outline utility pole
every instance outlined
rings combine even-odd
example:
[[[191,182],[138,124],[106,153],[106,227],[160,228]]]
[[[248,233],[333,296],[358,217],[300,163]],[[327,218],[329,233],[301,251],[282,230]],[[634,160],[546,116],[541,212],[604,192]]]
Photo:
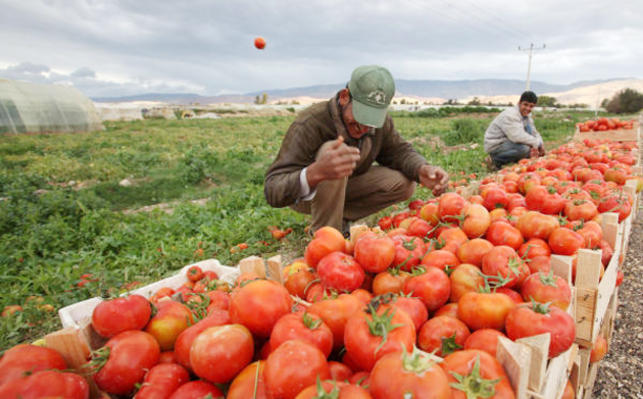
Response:
[[[544,43],[542,47],[534,47],[534,43],[531,43],[529,47],[530,48],[521,48],[519,45],[518,50],[521,51],[528,51],[528,66],[526,82],[526,90],[528,91],[530,88],[530,78],[531,68],[532,54],[534,50],[540,50],[545,49],[546,45]]]

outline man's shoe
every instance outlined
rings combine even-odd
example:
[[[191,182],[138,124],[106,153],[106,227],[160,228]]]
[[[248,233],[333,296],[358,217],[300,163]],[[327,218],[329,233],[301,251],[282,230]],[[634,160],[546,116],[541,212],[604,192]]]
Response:
[[[498,170],[499,169],[495,164],[490,156],[487,156],[485,159],[485,166],[486,166],[488,170],[493,172]]]

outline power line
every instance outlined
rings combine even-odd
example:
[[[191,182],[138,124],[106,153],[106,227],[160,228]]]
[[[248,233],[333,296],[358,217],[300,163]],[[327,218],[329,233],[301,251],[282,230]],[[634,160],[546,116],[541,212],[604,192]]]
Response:
[[[489,18],[493,19],[499,23],[495,26],[501,28],[514,35],[518,35],[522,37],[526,37],[531,38],[531,34],[514,27],[510,23],[506,21],[502,18],[486,9],[477,5],[469,0],[460,0],[466,3],[471,7],[474,8],[480,12],[486,14]]]
[[[518,50],[521,51],[527,51],[529,52],[528,61],[528,65],[526,83],[526,90],[528,91],[530,88],[530,76],[531,70],[532,54],[534,50],[541,50],[545,49],[546,45],[544,44],[540,47],[534,47],[534,43],[530,43],[530,44],[529,48],[521,48],[519,45]]]

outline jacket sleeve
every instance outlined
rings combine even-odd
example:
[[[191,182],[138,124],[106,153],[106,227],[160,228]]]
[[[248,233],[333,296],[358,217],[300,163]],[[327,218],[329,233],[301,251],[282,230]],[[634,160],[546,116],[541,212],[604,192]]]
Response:
[[[295,122],[290,127],[283,141],[277,157],[266,173],[264,181],[264,194],[268,204],[274,207],[284,207],[294,204],[301,196],[301,187],[299,177],[302,170],[314,162],[317,150],[322,144],[318,134],[307,134],[307,129],[311,128],[302,123]]]
[[[539,147],[539,141],[537,137],[531,135],[525,131],[520,115],[508,114],[500,122],[500,128],[510,141],[516,143],[525,144],[534,147]]]
[[[419,181],[418,172],[420,167],[427,163],[426,159],[414,149],[412,145],[404,139],[394,127],[393,122],[391,117],[387,115],[387,119],[383,128],[384,132],[384,136],[379,154],[377,155],[376,160],[379,164],[399,171],[405,175],[410,181]]]
[[[539,143],[539,147],[541,145],[544,145],[544,141],[540,133],[536,128],[533,118],[532,118],[530,114],[529,120],[531,124],[534,134],[534,135],[537,139]]]

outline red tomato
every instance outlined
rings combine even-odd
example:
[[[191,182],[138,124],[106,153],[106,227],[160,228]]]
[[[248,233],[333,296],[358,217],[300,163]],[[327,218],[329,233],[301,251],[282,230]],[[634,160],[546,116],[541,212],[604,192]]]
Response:
[[[215,310],[205,318],[180,333],[175,341],[174,350],[174,355],[177,362],[188,369],[192,369],[190,362],[190,349],[195,339],[201,333],[208,328],[231,323],[230,322],[230,318],[227,311]]]
[[[476,238],[485,234],[491,222],[491,218],[486,208],[478,204],[470,204],[465,209],[464,218],[461,224],[461,227],[464,233],[470,238]]]
[[[433,316],[435,317],[440,316],[449,316],[454,318],[458,318],[457,311],[457,303],[447,303],[447,304],[440,308],[435,312]]]
[[[351,384],[337,380],[329,381],[318,382],[306,388],[297,395],[295,399],[312,399],[325,398],[348,399],[370,399],[372,398],[368,391],[360,386]]]
[[[284,281],[284,285],[291,295],[297,296],[303,299],[306,295],[305,290],[316,277],[314,273],[314,269],[310,268],[304,261],[296,261],[283,269]]]
[[[62,370],[67,369],[67,364],[61,355],[56,351],[52,349],[28,344],[19,344],[7,350],[0,360],[0,386],[5,383],[18,378],[22,377],[27,373],[31,373],[43,370],[55,369]]]
[[[499,330],[503,330],[505,325],[505,320],[508,314],[516,305],[514,301],[507,295],[500,293],[486,293],[468,292],[463,295],[458,302],[458,319],[462,320],[471,330],[476,330],[486,328],[493,328]]]
[[[374,279],[372,285],[372,291],[374,295],[382,295],[388,293],[397,293],[401,292],[405,281],[410,275],[409,273],[395,269],[388,269],[388,270],[377,274]]]
[[[484,351],[495,357],[497,348],[498,338],[501,336],[507,338],[505,334],[495,329],[479,329],[481,330],[474,331],[466,340],[464,344],[464,349],[476,349]]]
[[[410,354],[405,351],[388,354],[377,361],[371,373],[369,380],[370,393],[374,399],[387,399],[411,397],[415,399],[450,399],[451,395],[447,375],[436,363],[431,361],[423,354],[416,351]]]
[[[254,46],[258,49],[262,50],[265,48],[266,44],[265,39],[264,39],[261,37],[256,37],[254,40]]]
[[[343,294],[334,299],[326,299],[312,304],[308,309],[309,313],[318,315],[331,330],[333,334],[333,343],[335,350],[344,345],[344,332],[346,323],[351,316],[363,308],[363,303],[357,297],[347,294]]]
[[[469,336],[470,332],[466,325],[458,319],[447,316],[438,316],[430,319],[424,323],[418,333],[417,343],[419,348],[426,352],[434,352],[438,356],[443,357],[463,348],[464,343]]]
[[[603,359],[606,354],[607,354],[608,350],[608,344],[606,339],[602,335],[598,335],[597,340],[593,343],[590,354],[590,363],[595,363]]]
[[[164,351],[166,352],[161,352],[159,359],[159,363],[178,363],[175,357],[174,352],[175,351]]]
[[[572,230],[564,227],[559,227],[553,231],[549,237],[548,242],[553,254],[566,255],[574,255],[579,249],[583,247],[585,241],[583,236]]]
[[[334,289],[341,292],[350,292],[360,287],[364,281],[365,273],[360,264],[356,262],[353,257],[342,252],[332,252],[320,260],[317,265],[317,272],[323,287]]]
[[[194,282],[196,282],[200,280],[204,277],[204,273],[202,269],[198,266],[194,265],[189,268],[188,269],[186,274],[189,281]]]
[[[12,380],[0,386],[0,398],[15,399],[31,399],[54,398],[77,399],[89,399],[90,392],[88,382],[81,376],[73,373],[63,372],[56,370],[50,370],[46,371],[39,371],[33,374],[27,376]]]
[[[434,250],[428,252],[422,259],[421,264],[428,267],[435,267],[442,270],[451,270],[460,264],[460,260],[456,256],[454,253],[446,250]]]
[[[449,277],[451,286],[450,291],[450,302],[457,302],[466,292],[478,292],[479,288],[484,287],[484,279],[481,275],[480,269],[476,266],[469,264],[462,264],[453,271]]]
[[[516,286],[520,286],[526,277],[530,275],[529,267],[525,263],[518,255],[513,248],[503,245],[495,247],[491,250],[483,257],[482,266],[482,272],[487,275],[496,276],[500,275],[509,280],[503,287],[510,288]]]
[[[257,280],[247,283],[242,287],[232,296],[229,310],[231,322],[242,324],[248,328],[253,334],[259,337],[269,337],[274,325],[281,316],[289,313],[292,306],[292,300],[287,290],[281,285],[273,281],[263,280]]]
[[[428,311],[425,305],[419,298],[413,297],[400,296],[396,296],[392,304],[394,307],[403,311],[412,319],[416,331],[420,331],[419,330],[421,326],[428,318]]]
[[[490,211],[497,208],[507,208],[508,202],[508,198],[506,192],[500,188],[493,187],[484,191],[482,196],[483,198],[483,204],[486,209]]]
[[[186,329],[193,320],[193,314],[187,306],[181,303],[171,300],[166,300],[156,303],[157,312],[150,320],[144,330],[153,336],[159,343],[161,350],[165,351],[172,349],[179,334]]]
[[[178,364],[172,363],[159,364],[151,368],[145,377],[144,382],[141,388],[134,397],[134,399],[166,399],[183,384],[187,383],[190,379],[189,373],[185,368]]]
[[[571,301],[571,289],[566,280],[552,273],[547,274],[541,272],[530,275],[524,282],[521,287],[521,294],[523,299],[527,302],[534,300],[541,303],[546,303],[551,302],[551,304],[565,311],[568,308]]]
[[[390,305],[380,305],[377,309],[372,306],[366,311],[360,311],[351,316],[346,324],[344,340],[344,344],[347,352],[359,367],[364,370],[371,370],[378,359],[389,353],[399,351],[403,348],[409,348],[414,345],[416,337],[415,327],[412,320],[405,312],[401,311]]]
[[[208,291],[207,295],[210,301],[210,302],[207,308],[207,313],[211,314],[217,310],[228,311],[230,302],[230,295],[226,292],[220,290]]]
[[[100,389],[108,393],[120,395],[124,395],[133,391],[137,383],[142,381],[147,370],[157,364],[160,356],[159,344],[153,336],[145,332],[134,330],[130,330],[121,333],[112,338],[103,347],[108,350],[106,363],[94,374],[94,379]]]
[[[487,253],[492,249],[494,245],[488,241],[484,239],[480,238],[475,238],[462,244],[457,250],[456,254],[462,263],[472,264],[477,266],[481,266],[483,256]]]
[[[449,192],[441,195],[439,199],[438,208],[438,213],[441,220],[447,222],[457,222],[458,219],[455,217],[462,214],[465,207],[467,203],[465,199],[458,194],[453,192]]]
[[[531,274],[540,272],[547,273],[551,270],[551,260],[550,256],[537,256],[530,259],[527,263]]]
[[[532,259],[538,256],[551,256],[551,251],[547,242],[539,238],[532,238],[520,246],[518,250],[518,254],[521,258],[526,259]]]
[[[453,399],[461,399],[483,397],[497,399],[513,399],[516,397],[509,380],[501,364],[492,356],[486,352],[474,349],[455,352],[445,358],[440,365],[445,371],[448,377],[450,383]]]
[[[348,381],[351,377],[353,375],[353,371],[348,366],[343,363],[336,361],[328,361],[329,368],[332,380],[339,381]]]
[[[195,338],[190,348],[190,363],[195,374],[204,379],[214,383],[226,383],[230,381],[246,366],[251,362],[254,354],[254,342],[250,331],[242,325],[238,324],[208,327]]]
[[[324,354],[314,346],[299,340],[291,340],[283,343],[269,355],[266,361],[264,372],[266,387],[269,395],[275,398],[294,399],[300,391],[313,384],[318,378],[322,380],[330,378],[330,370]]]
[[[422,300],[429,312],[433,312],[442,306],[448,301],[450,294],[450,281],[448,276],[443,270],[433,267],[428,267],[424,273],[409,278],[404,282],[403,291],[406,295],[411,295]]]
[[[102,302],[96,306],[92,314],[92,325],[95,331],[100,335],[106,338],[110,338],[121,332],[129,330],[142,330],[146,325],[150,319],[151,313],[151,307],[149,301],[144,297],[140,295],[130,295],[126,297],[120,297]]]
[[[270,346],[273,351],[280,346],[282,343],[293,339],[297,339],[308,343],[318,348],[327,358],[330,354],[333,347],[333,335],[331,330],[322,320],[318,315],[304,312],[286,314],[278,320],[273,329],[270,338]]]
[[[536,186],[529,190],[525,196],[526,206],[528,210],[537,211],[549,215],[555,215],[560,213],[564,209],[566,201],[557,191],[554,187]]]
[[[171,395],[169,399],[202,399],[208,397],[215,399],[223,399],[223,394],[220,389],[212,384],[205,381],[191,381],[182,385]]]
[[[342,252],[345,247],[345,240],[341,232],[329,226],[324,226],[316,231],[314,234],[314,238],[307,246],[304,254],[305,262],[311,267],[316,268],[319,261],[327,255],[333,252]]]
[[[455,254],[460,246],[464,243],[468,241],[468,237],[463,230],[457,227],[453,227],[451,228],[446,228],[438,234],[438,243],[444,243],[443,250],[447,250],[452,252]]]
[[[365,271],[373,273],[379,273],[387,269],[391,264],[395,257],[395,243],[390,237],[386,236],[365,235],[359,238],[355,245],[354,253],[356,262],[363,267]]]
[[[524,240],[520,230],[503,221],[498,221],[491,223],[486,233],[485,238],[494,245],[497,246],[506,245],[516,250],[524,243]]]
[[[549,349],[549,358],[555,357],[567,350],[573,344],[576,332],[575,327],[575,321],[569,314],[557,307],[550,307],[546,305],[538,303],[527,303],[511,310],[507,316],[506,321],[506,328],[507,336],[512,340],[547,333],[551,333],[551,339]]]
[[[397,235],[392,238],[395,243],[395,257],[393,262],[393,266],[409,272],[411,269],[419,264],[426,251],[426,246],[421,238],[404,235]]]
[[[434,227],[439,221],[439,209],[437,203],[428,203],[423,206],[420,211],[420,217],[428,222]]]
[[[557,220],[554,216],[545,215],[535,211],[529,211],[518,218],[517,227],[525,239],[538,238],[545,240],[547,240],[549,236],[559,225]]]
[[[250,364],[237,375],[232,382],[227,393],[227,399],[246,399],[250,398],[261,399],[268,399],[265,383],[264,373],[265,361],[257,361]]]
[[[567,201],[564,210],[565,215],[569,221],[581,220],[588,221],[592,219],[597,216],[598,212],[597,206],[591,201],[582,199],[580,200],[571,200]]]
[[[388,230],[392,227],[392,223],[393,219],[391,216],[383,216],[378,222],[378,226],[384,231]]]
[[[415,236],[423,239],[429,237],[434,227],[428,222],[421,218],[413,218],[405,229],[407,230],[406,234],[411,236]]]

